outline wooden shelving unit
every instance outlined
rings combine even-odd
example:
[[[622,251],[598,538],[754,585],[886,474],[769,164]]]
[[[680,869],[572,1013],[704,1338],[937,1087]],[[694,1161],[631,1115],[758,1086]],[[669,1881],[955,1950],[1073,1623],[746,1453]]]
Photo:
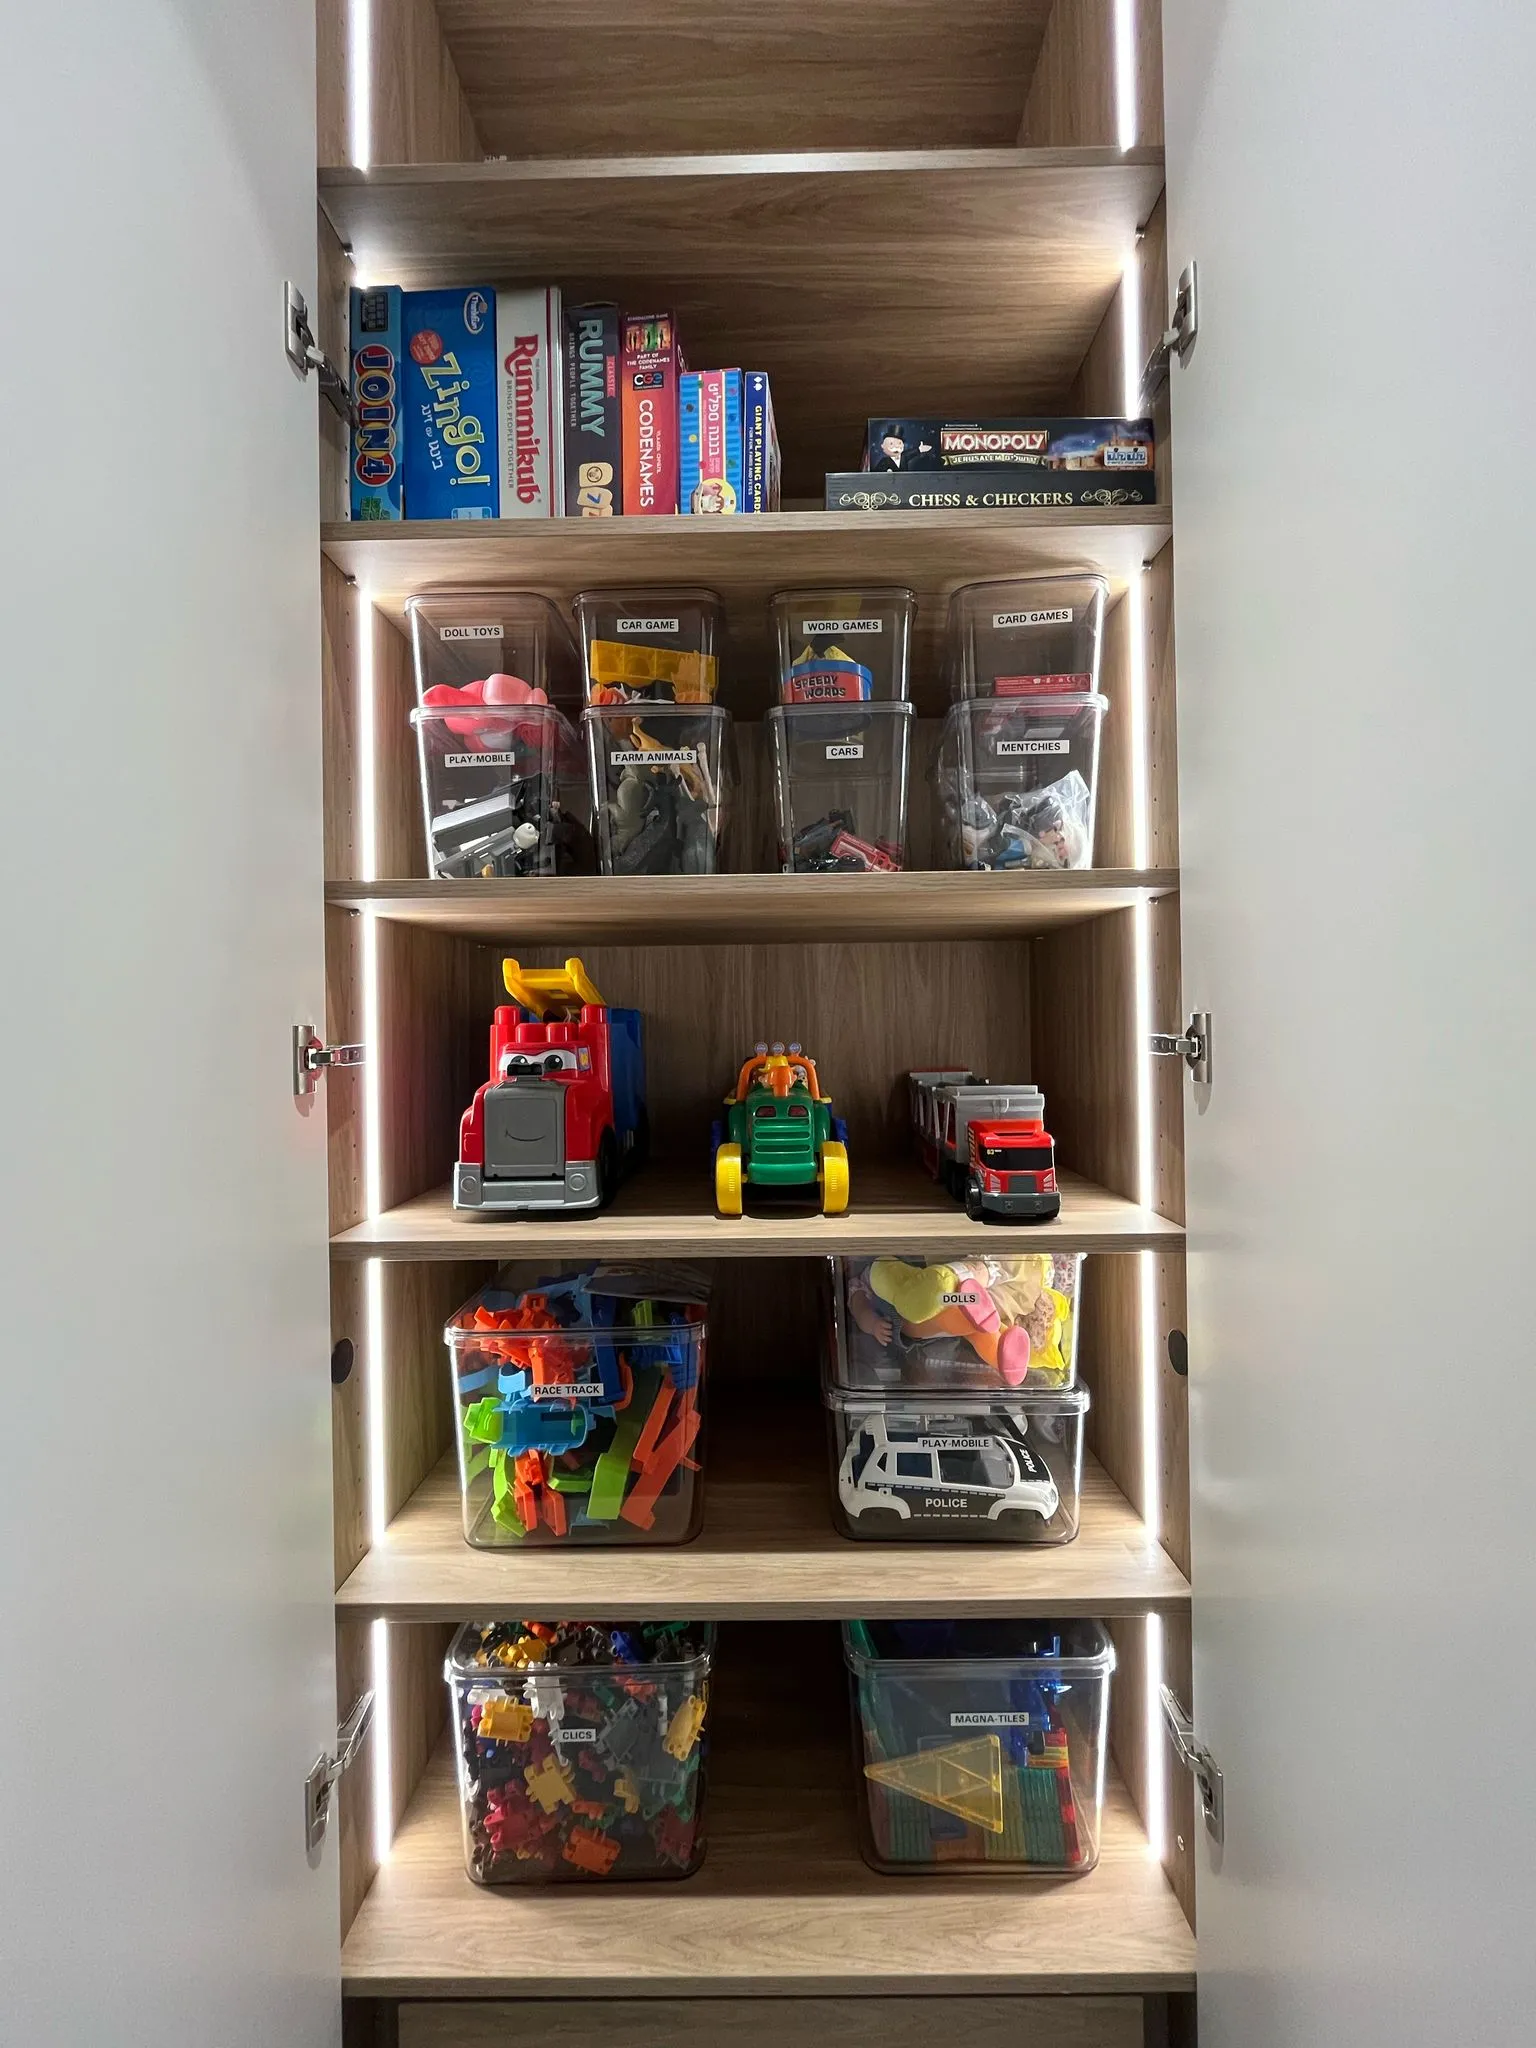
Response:
[[[1008,1613],[1121,1615],[1187,1607],[1189,1584],[1096,1460],[1085,1459],[1080,1531],[1073,1543],[1050,1548],[988,1544],[920,1545],[847,1541],[831,1525],[824,1419],[809,1404],[782,1411],[727,1412],[711,1421],[703,1531],[693,1543],[679,1547],[471,1550],[463,1538],[456,1457],[444,1458],[338,1590],[338,1611],[360,1618],[382,1615],[397,1621],[488,1619],[547,1613],[574,1617],[740,1619],[962,1616]]]
[[[334,1236],[331,1249],[338,1257],[428,1260],[528,1257],[750,1257],[905,1254],[940,1258],[1000,1251],[1021,1242],[1038,1249],[1124,1252],[1178,1247],[1183,1226],[1067,1172],[1061,1173],[1062,1213],[1057,1222],[1033,1226],[1025,1238],[972,1220],[917,1169],[876,1164],[855,1168],[854,1204],[844,1216],[797,1213],[720,1218],[703,1172],[671,1175],[655,1168],[625,1187],[602,1216],[552,1215],[546,1219],[496,1219],[454,1213],[447,1188],[399,1204]]]
[[[938,1993],[1168,1993],[1193,1985],[1193,1938],[1122,1785],[1110,1779],[1099,1866],[1087,1877],[1060,1880],[879,1878],[866,1868],[857,1848],[845,1682],[831,1629],[762,1629],[755,1661],[740,1634],[722,1637],[709,1771],[710,1841],[703,1870],[678,1885],[483,1891],[464,1872],[451,1748],[440,1745],[343,1947],[343,1982],[352,1995],[397,1998],[500,1998],[746,1995],[763,1997]]]
[[[579,934],[582,943],[736,944],[1028,937],[1120,911],[1176,891],[1179,877],[1170,869],[1103,869],[1012,874],[909,871],[891,876],[841,875],[725,874],[712,877],[552,877],[533,886],[514,880],[332,882],[326,889],[327,904],[350,911],[371,910],[381,919],[479,940],[557,943]]]

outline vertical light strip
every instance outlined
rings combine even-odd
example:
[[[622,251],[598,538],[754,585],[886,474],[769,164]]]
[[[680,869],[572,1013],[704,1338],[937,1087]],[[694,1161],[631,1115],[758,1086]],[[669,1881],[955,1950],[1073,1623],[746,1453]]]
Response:
[[[1113,46],[1114,76],[1117,144],[1122,153],[1135,147],[1138,133],[1137,97],[1137,72],[1135,38],[1135,0],[1115,0]]]
[[[1145,1735],[1146,1757],[1145,1796],[1146,1810],[1144,1816],[1152,1861],[1161,1864],[1167,1852],[1167,1750],[1159,1692],[1164,1681],[1164,1641],[1162,1616],[1154,1611],[1146,1616],[1146,1668]]]
[[[388,1862],[391,1853],[394,1828],[394,1806],[392,1769],[391,1685],[389,1623],[381,1616],[371,1621],[369,1647],[370,1683],[375,1698],[373,1726],[370,1737],[373,1799],[372,1829],[375,1859],[380,1866]]]
[[[1141,407],[1141,390],[1145,365],[1141,318],[1141,266],[1139,244],[1134,244],[1123,263],[1120,290],[1122,338],[1122,415],[1127,418],[1139,417]]]
[[[347,18],[348,72],[349,154],[353,166],[362,170],[370,168],[372,148],[372,0],[348,0]]]

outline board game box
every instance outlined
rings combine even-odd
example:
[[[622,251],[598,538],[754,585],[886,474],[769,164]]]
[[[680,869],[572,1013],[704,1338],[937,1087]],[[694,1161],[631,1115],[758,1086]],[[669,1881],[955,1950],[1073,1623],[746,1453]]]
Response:
[[[780,509],[780,453],[768,376],[761,371],[747,371],[743,378],[743,510],[755,513]]]
[[[619,312],[612,302],[567,306],[564,313],[563,379],[564,513],[584,517],[612,517],[621,509],[622,481]]]
[[[561,295],[558,287],[501,290],[496,293],[496,338],[500,467],[500,518],[546,517],[558,512],[563,491],[561,376],[559,366],[561,334]]]
[[[682,374],[679,391],[680,443],[679,512],[706,516],[734,514],[742,510],[742,374],[732,369]]]
[[[403,294],[397,286],[350,290],[350,367],[354,414],[349,475],[349,515],[355,520],[392,521],[402,519],[402,472],[400,434],[400,368]]]
[[[488,287],[405,292],[402,310],[403,398],[401,412],[405,510],[410,519],[481,519],[498,517],[497,416],[497,362],[494,295]]]
[[[622,370],[623,513],[628,514],[674,514],[678,511],[679,473],[678,384],[684,368],[671,313],[624,316]]]
[[[902,511],[1059,507],[1075,505],[1122,506],[1149,505],[1156,502],[1155,473],[1148,471],[1112,474],[1092,469],[1046,470],[1015,465],[987,470],[918,471],[877,474],[866,471],[827,474],[825,482],[825,506],[827,510]]]
[[[869,419],[863,465],[866,470],[895,473],[1024,465],[1061,470],[1083,469],[1149,471],[1155,467],[1155,432],[1151,419],[1079,418],[1014,418],[967,421]]]

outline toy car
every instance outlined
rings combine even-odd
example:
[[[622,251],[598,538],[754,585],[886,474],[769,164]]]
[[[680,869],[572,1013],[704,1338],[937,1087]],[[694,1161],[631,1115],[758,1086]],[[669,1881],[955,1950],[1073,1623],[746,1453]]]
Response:
[[[1049,1522],[1061,1506],[1057,1486],[1046,1466],[1031,1452],[1019,1427],[1006,1416],[987,1416],[987,1429],[977,1429],[977,1417],[887,1412],[870,1414],[852,1428],[836,1475],[839,1500],[850,1518],[886,1514],[902,1520],[996,1521],[1008,1514],[1034,1514]]]
[[[1040,1117],[982,1118],[969,1123],[969,1166],[963,1190],[967,1215],[974,1220],[996,1222],[1052,1220],[1059,1215],[1061,1204],[1055,1169],[1054,1142]]]
[[[514,1004],[497,1008],[491,1034],[491,1075],[462,1117],[453,1199],[457,1210],[532,1213],[563,1209],[598,1209],[612,1198],[623,1172],[643,1160],[647,1145],[642,1023],[638,1011],[606,1007],[578,958],[569,958],[563,969],[523,970],[514,958],[503,961],[503,978]]]
[[[955,1199],[965,1199],[970,1158],[969,1129],[975,1121],[1043,1117],[1044,1095],[1029,1082],[1012,1084],[980,1082],[973,1084],[941,1084],[934,1090],[933,1105],[936,1130],[935,1161],[938,1180]]]
[[[714,1167],[717,1208],[725,1216],[741,1216],[747,1187],[784,1192],[817,1189],[823,1214],[841,1214],[848,1207],[849,1181],[845,1124],[832,1114],[831,1100],[823,1095],[813,1061],[796,1045],[760,1043],[742,1066],[734,1092],[726,1098],[727,1117],[713,1128]]]

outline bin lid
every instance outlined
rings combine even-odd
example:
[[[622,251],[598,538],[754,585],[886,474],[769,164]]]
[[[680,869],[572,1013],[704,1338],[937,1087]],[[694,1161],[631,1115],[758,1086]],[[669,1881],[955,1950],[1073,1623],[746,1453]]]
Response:
[[[713,1622],[555,1621],[470,1621],[463,1623],[448,1651],[443,1672],[449,1681],[518,1684],[535,1674],[558,1675],[578,1687],[582,1677],[627,1676],[641,1669],[651,1672],[707,1671],[715,1643],[716,1626]],[[542,1662],[527,1664],[497,1655],[498,1648],[510,1649],[534,1629],[556,1632],[554,1640],[543,1644],[548,1653]]]
[[[1091,1404],[1087,1387],[1077,1382],[1061,1387],[886,1387],[850,1388],[823,1382],[824,1403],[853,1421],[860,1415],[875,1415],[905,1423],[920,1420],[932,1424],[946,1419],[965,1424],[990,1415],[1006,1418],[1026,1430],[1030,1422],[1062,1415],[1084,1416]]]
[[[841,1625],[845,1660],[858,1676],[895,1670],[904,1675],[976,1672],[995,1675],[1000,1666],[1027,1665],[1033,1674],[1085,1679],[1108,1676],[1116,1666],[1115,1648],[1103,1624],[1090,1619],[984,1619],[960,1620],[848,1620]]]

